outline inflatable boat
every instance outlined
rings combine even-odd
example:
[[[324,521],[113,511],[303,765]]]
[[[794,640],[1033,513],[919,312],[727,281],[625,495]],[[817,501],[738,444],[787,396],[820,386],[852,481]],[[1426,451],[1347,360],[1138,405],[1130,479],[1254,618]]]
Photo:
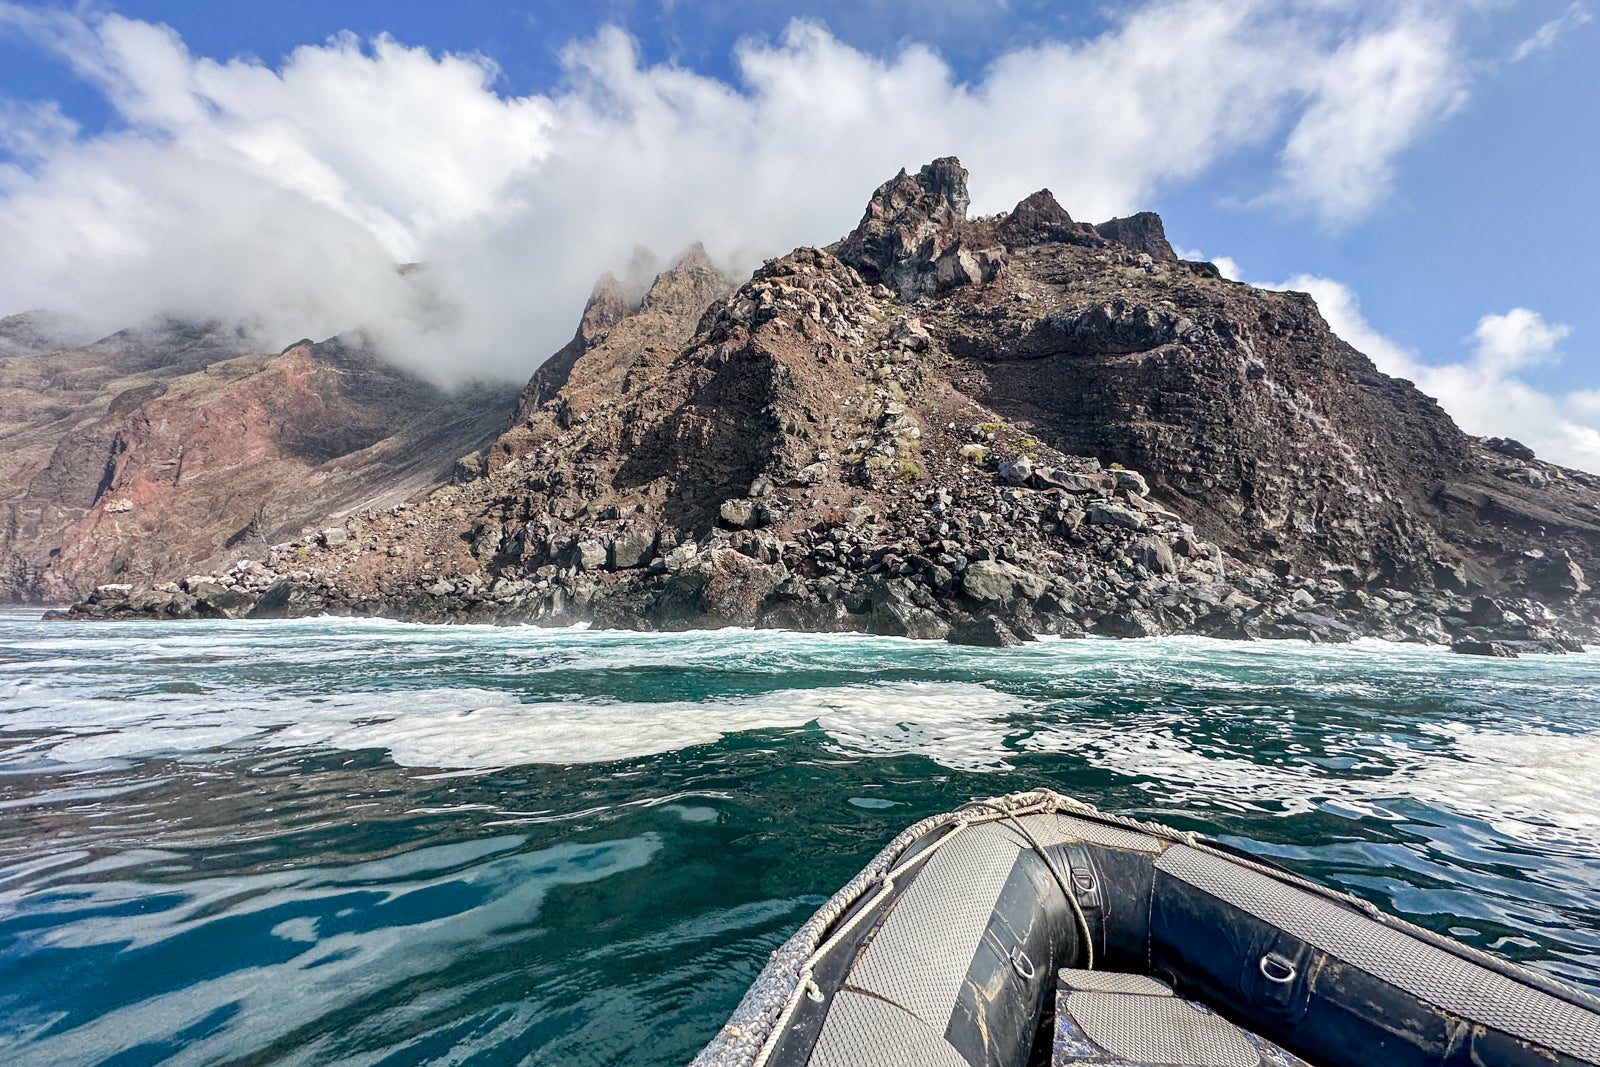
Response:
[[[1565,984],[1380,912],[1372,906],[1185,832],[1111,815],[1050,791],[1038,791],[979,801],[907,828],[775,953],[728,1022],[694,1061],[695,1067],[1034,1067],[1047,1064],[1184,1065],[1191,1067],[1388,1067],[1526,1065],[1549,1067],[1600,1063],[1600,1001]]]

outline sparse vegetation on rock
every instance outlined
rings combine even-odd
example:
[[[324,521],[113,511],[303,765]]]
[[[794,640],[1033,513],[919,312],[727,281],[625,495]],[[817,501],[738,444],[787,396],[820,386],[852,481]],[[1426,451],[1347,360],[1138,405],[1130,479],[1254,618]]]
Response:
[[[1389,378],[1332,333],[1305,294],[1256,291],[1173,255],[1153,214],[1092,226],[1076,222],[1043,190],[999,220],[966,220],[966,172],[948,158],[880,186],[857,229],[830,249],[804,248],[770,261],[737,287],[696,251],[660,276],[638,307],[602,282],[574,338],[527,386],[515,424],[482,453],[469,476],[412,505],[364,511],[345,522],[346,538],[295,539],[212,582],[244,597],[228,606],[174,585],[165,603],[134,590],[103,590],[74,609],[78,615],[337,612],[439,620],[573,622],[669,629],[723,624],[859,631],[1000,646],[1041,634],[1135,636],[1174,632],[1343,642],[1360,635],[1516,651],[1569,649],[1597,623],[1590,578],[1600,567],[1600,478],[1542,463],[1508,444],[1471,439],[1411,384]]]

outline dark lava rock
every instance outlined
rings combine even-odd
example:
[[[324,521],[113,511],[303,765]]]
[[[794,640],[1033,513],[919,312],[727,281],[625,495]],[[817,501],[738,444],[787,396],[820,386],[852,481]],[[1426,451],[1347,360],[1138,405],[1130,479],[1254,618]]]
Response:
[[[1471,640],[1460,640],[1451,644],[1450,648],[1453,653],[1468,655],[1502,658],[1517,658],[1519,653],[1504,643],[1493,641]]]
[[[1098,635],[1125,638],[1132,638],[1156,636],[1163,632],[1160,623],[1152,613],[1138,608],[1126,611],[1109,614],[1099,619],[1092,628],[1091,632]]]
[[[984,647],[1018,647],[1024,642],[1001,620],[991,615],[965,617],[957,621],[950,629],[946,639],[948,643]]]
[[[1166,237],[1160,216],[1152,212],[1142,212],[1129,217],[1114,219],[1098,224],[1094,228],[1100,235],[1117,243],[1146,254],[1159,261],[1176,262],[1177,257]]]
[[[1492,437],[1485,440],[1485,447],[1498,454],[1524,461],[1532,461],[1536,459],[1535,451],[1519,441],[1509,438]]]
[[[599,285],[573,340],[533,376],[512,425],[466,466],[465,481],[421,492],[407,506],[340,513],[344,544],[291,533],[225,582],[263,613],[384,613],[409,618],[637,627],[775,626],[939,638],[945,631],[1003,644],[1035,631],[1136,637],[1175,632],[1338,641],[1363,633],[1440,645],[1456,641],[1557,643],[1600,630],[1600,603],[1586,577],[1600,572],[1600,478],[1524,457],[1510,444],[1466,436],[1434,402],[1333,335],[1308,294],[1257,290],[1172,258],[1159,218],[1148,213],[1086,227],[1041,191],[1004,216],[969,219],[965,170],[947,157],[877,188],[855,229],[836,245],[778,255],[737,286],[696,250],[659,274],[638,303],[615,281]],[[48,476],[90,500],[118,444],[108,429]],[[80,606],[85,617],[224,610],[209,598],[178,599],[170,589],[148,600],[136,592]],[[141,503],[114,493],[107,528],[139,529]],[[294,357],[307,365],[352,356],[331,348]],[[321,457],[355,442],[338,440],[299,442]],[[176,402],[172,391],[137,403],[146,413]]]
[[[1474,626],[1493,628],[1503,625],[1506,620],[1504,609],[1501,604],[1491,597],[1480,595],[1474,599],[1467,617],[1468,622]]]

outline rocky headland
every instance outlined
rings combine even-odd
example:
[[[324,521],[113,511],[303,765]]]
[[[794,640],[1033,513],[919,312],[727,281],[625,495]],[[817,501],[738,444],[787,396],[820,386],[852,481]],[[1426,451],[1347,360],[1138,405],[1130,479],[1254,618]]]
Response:
[[[1084,225],[1042,190],[999,217],[969,219],[965,169],[946,158],[881,185],[855,230],[837,244],[776,257],[739,284],[694,250],[660,276],[638,304],[609,278],[598,284],[572,341],[533,375],[510,427],[457,463],[454,482],[404,501],[386,499],[210,570],[159,583],[106,583],[71,608],[72,617],[375,615],[430,621],[576,623],[632,628],[751,626],[876,633],[1004,646],[1039,634],[1134,636],[1175,633],[1342,642],[1364,634],[1489,654],[1577,649],[1600,628],[1600,599],[1588,582],[1600,569],[1600,477],[1542,462],[1515,441],[1471,438],[1411,383],[1386,376],[1330,330],[1307,294],[1257,290],[1174,254],[1155,214]]]

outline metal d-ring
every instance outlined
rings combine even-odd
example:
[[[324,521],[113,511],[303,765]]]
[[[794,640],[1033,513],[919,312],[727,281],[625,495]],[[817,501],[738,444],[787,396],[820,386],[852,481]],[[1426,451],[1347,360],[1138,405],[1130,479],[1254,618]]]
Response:
[[[1036,970],[1034,965],[1020,945],[1012,950],[1009,959],[1014,971],[1026,982],[1031,982],[1036,975]]]
[[[1259,966],[1260,972],[1267,980],[1276,984],[1287,984],[1293,982],[1297,975],[1297,969],[1294,962],[1277,953],[1270,952],[1260,957]]]

